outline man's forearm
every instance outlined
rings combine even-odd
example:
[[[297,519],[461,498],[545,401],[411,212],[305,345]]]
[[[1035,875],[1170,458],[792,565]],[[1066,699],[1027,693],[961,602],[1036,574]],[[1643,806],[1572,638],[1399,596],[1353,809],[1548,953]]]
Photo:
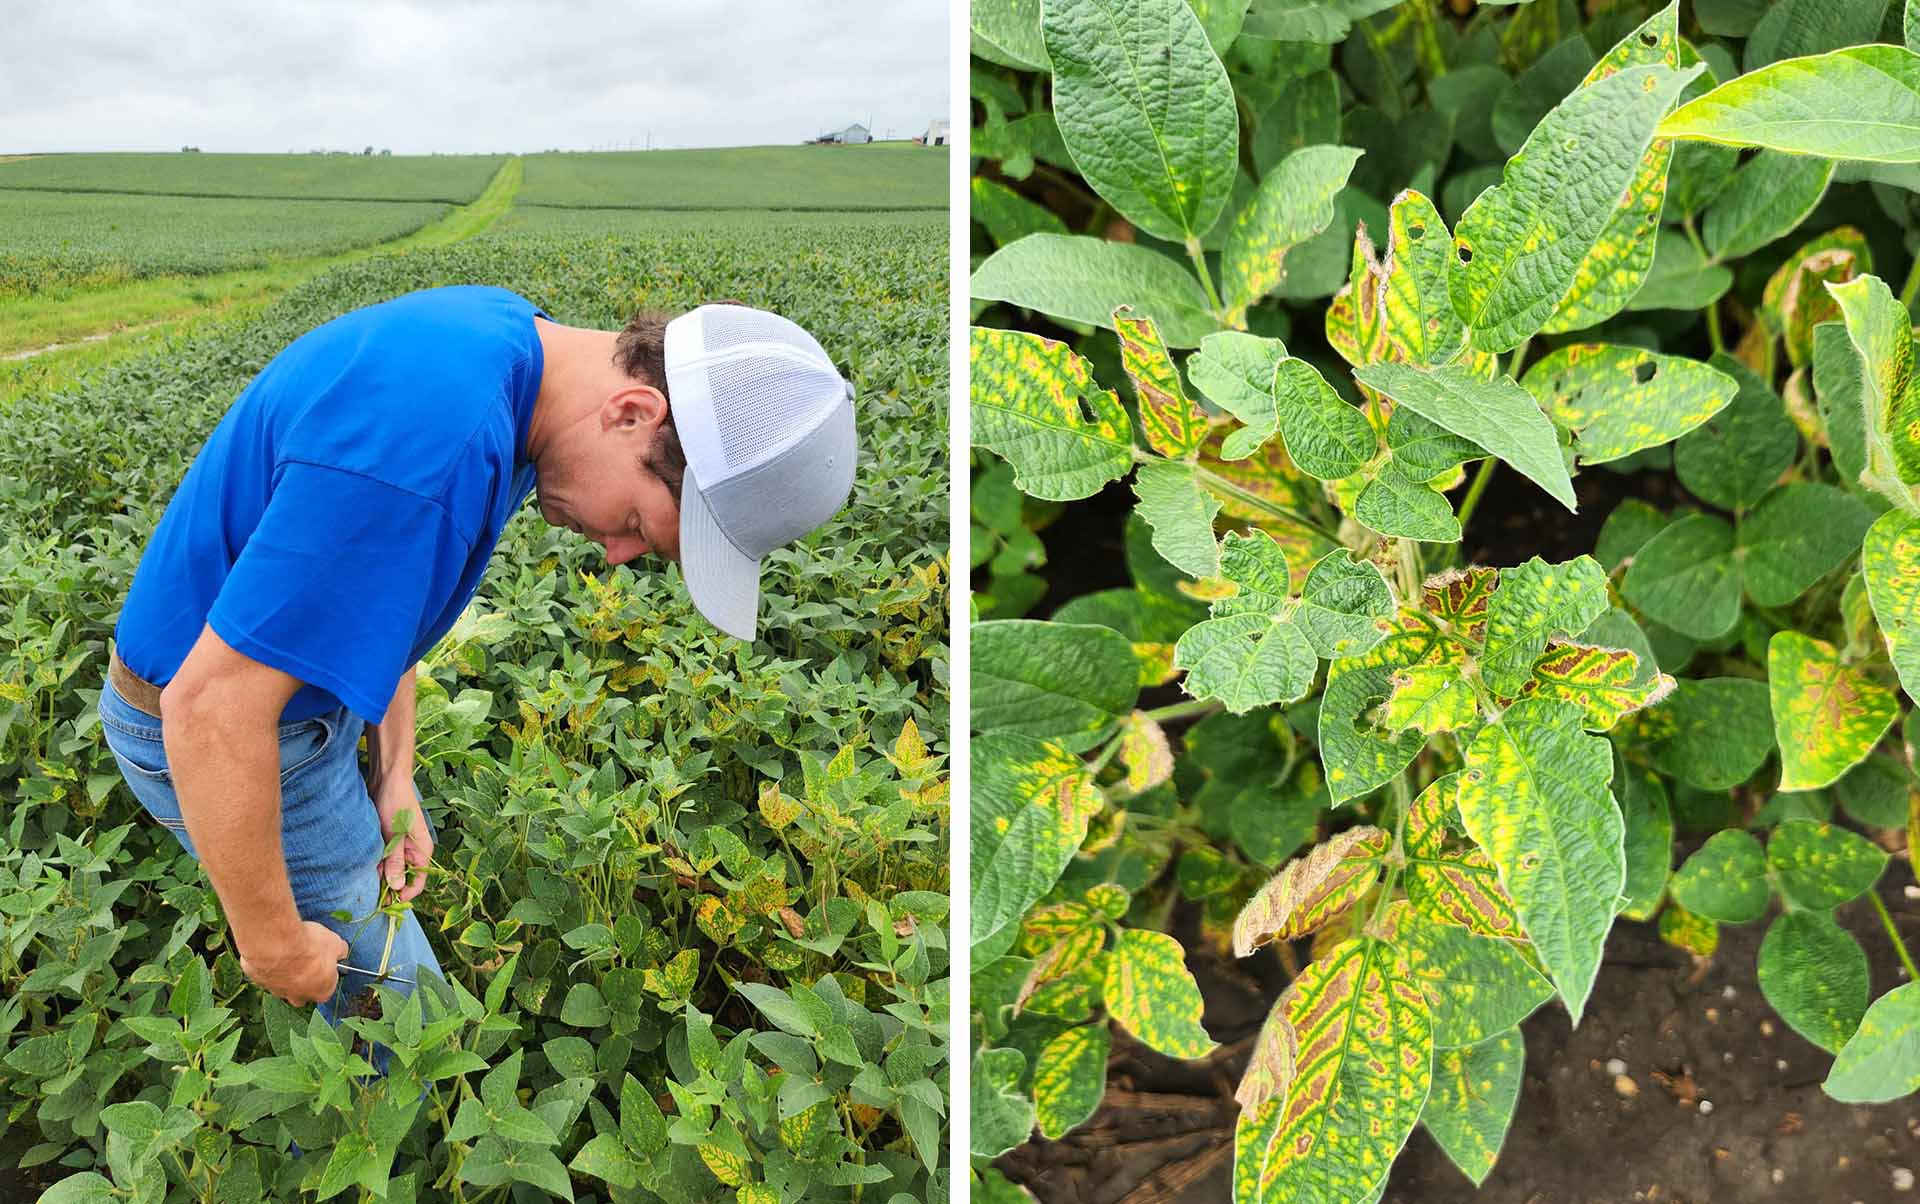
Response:
[[[281,801],[275,720],[201,696],[174,701],[171,707],[163,694],[163,739],[185,825],[224,909],[237,946],[252,957],[269,957],[295,939],[301,924],[285,864],[281,838]]]
[[[376,793],[389,783],[405,783],[410,792],[414,765],[416,708],[415,666],[409,665],[401,675],[382,722],[373,728],[369,736],[370,786]]]

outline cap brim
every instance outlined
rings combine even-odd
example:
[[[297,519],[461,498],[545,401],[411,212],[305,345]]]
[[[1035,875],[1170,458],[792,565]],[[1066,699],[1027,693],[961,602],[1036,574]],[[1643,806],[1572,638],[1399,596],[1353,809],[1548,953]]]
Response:
[[[690,470],[683,476],[680,515],[680,566],[694,605],[715,626],[727,634],[750,641],[755,638],[759,597],[760,561],[742,554],[720,529]]]

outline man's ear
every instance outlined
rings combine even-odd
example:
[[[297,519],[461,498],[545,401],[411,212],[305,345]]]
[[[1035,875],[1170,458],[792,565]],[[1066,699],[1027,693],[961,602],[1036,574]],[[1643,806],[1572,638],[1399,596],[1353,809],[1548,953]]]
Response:
[[[601,415],[603,429],[626,428],[648,435],[664,421],[668,413],[667,399],[656,387],[636,382],[608,395],[603,403]]]

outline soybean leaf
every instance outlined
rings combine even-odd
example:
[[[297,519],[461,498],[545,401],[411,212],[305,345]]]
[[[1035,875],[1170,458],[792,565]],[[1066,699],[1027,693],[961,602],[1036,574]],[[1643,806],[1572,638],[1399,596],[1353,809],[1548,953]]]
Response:
[[[1690,912],[1719,922],[1744,923],[1761,917],[1771,896],[1766,879],[1766,857],[1759,843],[1751,834],[1737,828],[1714,833],[1675,873],[1668,887],[1674,899]]]
[[[1627,877],[1621,914],[1628,918],[1643,921],[1651,917],[1663,900],[1671,869],[1673,822],[1666,789],[1658,773],[1622,763],[1617,771],[1618,797],[1624,815]]]
[[[1695,514],[1677,520],[1653,536],[1635,553],[1622,584],[1624,597],[1649,618],[1695,639],[1710,639],[1726,633],[1739,619],[1742,575],[1734,562],[1735,538],[1732,527],[1716,516]]]
[[[1238,1200],[1315,1198],[1365,1200],[1411,1132],[1430,1088],[1432,1068],[1432,1018],[1424,997],[1392,944],[1365,937],[1342,943],[1304,969],[1276,1004],[1271,1024],[1285,1025],[1289,1043],[1302,1059],[1283,1083],[1270,1075],[1272,1094],[1244,1093],[1235,1135],[1234,1197]]]
[[[1863,572],[1874,618],[1886,641],[1890,658],[1909,699],[1920,699],[1920,631],[1915,628],[1916,618],[1920,618],[1920,518],[1895,509],[1880,517],[1869,530],[1863,546]]]
[[[1734,398],[1738,383],[1726,373],[1696,361],[1626,346],[1574,343],[1557,349],[1530,367],[1521,383],[1535,397],[1555,424],[1575,434],[1575,448],[1582,464],[1606,463],[1679,438],[1716,415]]]
[[[1806,364],[1811,357],[1814,328],[1841,317],[1839,303],[1824,286],[1842,283],[1871,269],[1871,252],[1865,237],[1852,226],[1842,226],[1822,234],[1796,250],[1769,278],[1762,295],[1762,311],[1772,329],[1781,334],[1791,364],[1796,367]]]
[[[1818,408],[1836,471],[1850,488],[1860,489],[1862,475],[1867,467],[1866,427],[1862,396],[1864,384],[1860,361],[1843,323],[1835,321],[1817,325],[1811,335],[1813,376]]]
[[[1702,310],[1717,301],[1732,286],[1732,269],[1717,265],[1709,265],[1703,252],[1680,231],[1663,229],[1658,233],[1653,260],[1642,286],[1625,308],[1630,311],[1665,309]]]
[[[1315,561],[1302,588],[1294,617],[1317,654],[1328,659],[1364,653],[1379,643],[1390,629],[1395,608],[1392,593],[1378,566],[1369,561],[1356,561],[1349,550],[1341,547]]]
[[[1405,190],[1395,198],[1390,209],[1388,254],[1378,284],[1378,304],[1386,340],[1400,359],[1416,366],[1435,366],[1451,360],[1461,349],[1466,329],[1452,305],[1447,280],[1453,249],[1446,225],[1431,201],[1418,191]]]
[[[1787,485],[1769,493],[1742,524],[1739,535],[1746,594],[1758,605],[1772,607],[1791,604],[1823,576],[1854,558],[1875,518],[1873,512],[1856,498],[1835,487],[1814,481]]]
[[[1123,307],[1111,316],[1120,343],[1123,367],[1133,384],[1140,409],[1140,425],[1152,449],[1167,457],[1185,457],[1199,448],[1207,433],[1207,418],[1186,395],[1181,378],[1151,318],[1132,316],[1130,307]]]
[[[1809,820],[1789,820],[1780,824],[1769,839],[1766,859],[1785,896],[1799,906],[1818,911],[1829,911],[1873,888],[1889,859],[1888,854],[1866,838],[1842,828]]]
[[[1659,134],[1665,137],[1700,140],[1730,145],[1765,147],[1790,154],[1891,163],[1920,162],[1920,56],[1903,47],[1869,43],[1809,57],[1785,59],[1733,79],[1679,108],[1660,123]]]
[[[1881,27],[1888,0],[1776,0],[1750,31],[1741,64],[1749,74],[1777,60],[1818,53],[1874,40]]]
[[[1379,828],[1364,825],[1341,832],[1315,848],[1306,856],[1290,861],[1262,887],[1237,915],[1232,929],[1234,956],[1245,957],[1269,942],[1299,939],[1327,925],[1365,897],[1378,880],[1381,860],[1390,844],[1390,835]]]
[[[1162,933],[1125,929],[1106,959],[1103,997],[1111,1015],[1143,1043],[1168,1056],[1192,1059],[1206,1056],[1216,1045],[1200,1025],[1203,1003],[1198,986],[1184,964],[1184,951],[1174,938]]]
[[[1278,424],[1289,455],[1301,470],[1323,480],[1334,480],[1350,476],[1374,456],[1379,441],[1362,412],[1341,398],[1309,362],[1292,357],[1279,361],[1273,383],[1273,396]]]
[[[1578,509],[1571,483],[1551,425],[1529,393],[1508,376],[1492,381],[1479,378],[1457,362],[1426,371],[1398,363],[1381,363],[1357,369],[1354,378],[1449,431],[1475,443],[1510,464],[1561,502],[1570,512]]]
[[[1154,549],[1171,564],[1192,577],[1211,577],[1219,572],[1219,553],[1212,522],[1220,509],[1220,502],[1200,484],[1194,465],[1184,462],[1154,459],[1140,463],[1132,486],[1138,502],[1137,511],[1152,528]]]
[[[1424,479],[1414,476],[1397,460],[1387,461],[1363,488],[1355,504],[1354,517],[1363,525],[1381,534],[1420,541],[1450,543],[1462,538],[1462,530],[1450,502]]]
[[[1362,795],[1387,782],[1407,766],[1426,743],[1418,733],[1389,734],[1379,730],[1364,716],[1391,693],[1394,670],[1443,656],[1442,648],[1453,643],[1416,607],[1403,607],[1394,623],[1395,629],[1378,645],[1363,655],[1335,659],[1330,664],[1318,716],[1318,739],[1331,801],[1337,804]]]
[[[1436,1051],[1432,1088],[1421,1114],[1421,1121],[1442,1151],[1477,1186],[1481,1185],[1494,1166],[1513,1117],[1524,1069],[1525,1054],[1522,1034],[1517,1027],[1474,1046]]]
[[[1058,745],[1011,733],[989,733],[976,736],[970,745],[973,780],[970,802],[972,912],[972,943],[977,946],[1016,926],[1027,908],[1055,884],[1085,837],[1089,819],[1102,807],[1102,797],[1083,763]]]
[[[1596,561],[1586,555],[1553,566],[1536,556],[1521,565],[1501,571],[1487,610],[1485,639],[1480,665],[1483,683],[1499,697],[1518,695],[1551,636],[1579,633],[1607,609],[1607,576]]]
[[[1278,286],[1287,273],[1287,253],[1326,229],[1335,217],[1333,198],[1344,186],[1360,151],[1340,146],[1311,146],[1295,151],[1265,175],[1255,196],[1235,217],[1221,261],[1221,294],[1228,323],[1240,324],[1247,308]]]
[[[1087,183],[1135,226],[1156,237],[1173,241],[1196,239],[1215,225],[1228,200],[1236,172],[1238,117],[1228,77],[1197,16],[1183,0],[1049,0],[1042,7],[1042,32],[1053,73],[1053,112],[1068,150]]]
[[[1840,1051],[1822,1087],[1830,1097],[1845,1103],[1879,1103],[1901,1098],[1920,1088],[1920,983],[1908,983],[1891,990],[1870,1005],[1854,1033]]]
[[[1580,708],[1554,700],[1531,698],[1518,701],[1480,731],[1466,751],[1457,804],[1467,832],[1492,861],[1545,968],[1577,1025],[1598,969],[1601,952],[1625,878],[1622,817],[1608,790],[1614,766],[1607,741],[1584,733]]]
[[[1828,914],[1794,910],[1783,913],[1770,925],[1760,948],[1757,965],[1758,982],[1764,998],[1794,1031],[1825,1050],[1838,1053],[1857,1030],[1868,1005],[1869,967],[1865,953],[1852,935],[1840,928]]]
[[[1463,731],[1472,725],[1479,715],[1477,699],[1459,664],[1414,666],[1396,671],[1392,679],[1393,691],[1384,708],[1382,722],[1387,730],[1396,732],[1412,728],[1429,735],[1445,731]]]
[[[1090,746],[1111,724],[1131,711],[1139,688],[1133,650],[1125,638],[1107,627],[1022,620],[1000,620],[974,624],[971,630],[971,724],[978,733],[1010,732],[1037,739],[1056,739],[1073,752]]]
[[[1744,256],[1793,231],[1824,196],[1833,173],[1833,161],[1798,157],[1764,149],[1734,171],[1707,208],[1702,229],[1705,244],[1715,263]]]
[[[1169,347],[1190,348],[1219,327],[1199,282],[1185,265],[1148,247],[1084,236],[1034,233],[996,251],[977,267],[970,278],[969,295],[975,301],[999,300],[1059,318],[1102,327],[1110,326],[1114,309],[1124,305],[1154,319]]]
[[[1625,715],[1652,705],[1673,689],[1675,680],[1657,671],[1642,678],[1640,656],[1631,650],[1570,643],[1556,643],[1531,666],[1531,676],[1523,683],[1522,691],[1529,696],[1559,699],[1582,708],[1584,726],[1590,731],[1608,731]]]
[[[1274,385],[1277,366],[1288,356],[1284,344],[1279,340],[1233,331],[1211,333],[1201,340],[1199,351],[1187,361],[1188,374],[1195,388],[1246,425],[1227,434],[1219,453],[1226,460],[1244,459],[1258,450],[1279,429]]]
[[[982,1049],[976,1054],[969,1080],[970,1107],[969,1112],[971,1154],[977,1158],[995,1158],[1027,1140],[1035,1124],[1035,1109],[1020,1085],[1025,1069],[1026,1059],[1017,1049]]]
[[[1703,791],[1727,790],[1743,782],[1757,770],[1775,746],[1767,683],[1744,678],[1681,679],[1670,697],[1648,714],[1650,729],[1661,734],[1653,749],[1655,768]]]
[[[1106,1085],[1106,1066],[1111,1044],[1110,1030],[1103,1023],[1073,1027],[1053,1038],[1041,1050],[1034,1065],[1033,1094],[1035,1116],[1041,1135],[1055,1141],[1089,1118],[1098,1107]]]
[[[1517,941],[1526,938],[1513,902],[1501,884],[1498,871],[1483,850],[1476,848],[1456,850],[1447,848],[1448,824],[1457,814],[1460,774],[1452,773],[1437,779],[1416,798],[1407,818],[1405,844],[1408,863],[1405,881],[1409,901],[1427,919],[1459,926],[1481,935]]]
[[[1674,469],[1687,489],[1706,502],[1731,510],[1745,509],[1761,499],[1792,464],[1799,447],[1799,437],[1780,400],[1767,383],[1735,359],[1722,353],[1712,357],[1712,367],[1738,384],[1733,400],[1699,427],[1675,442]]]
[[[1513,943],[1476,934],[1465,927],[1422,921],[1404,899],[1388,907],[1387,928],[1432,1011],[1434,1048],[1445,1049],[1475,1045],[1515,1026],[1553,997],[1553,988]]]
[[[973,327],[970,339],[970,403],[973,442],[1001,455],[1014,468],[1016,487],[1033,496],[1054,501],[1088,497],[1127,471],[1134,453],[1130,422],[1114,394],[1097,386],[1085,361],[1062,344],[1023,332]]]
[[[1826,288],[1839,303],[1846,328],[1860,359],[1863,413],[1870,471],[1883,473],[1889,466],[1905,485],[1920,483],[1920,389],[1915,388],[1911,322],[1906,309],[1879,278],[1869,275]]]
[[[1579,269],[1611,227],[1621,195],[1629,191],[1639,173],[1656,124],[1701,66],[1679,71],[1650,66],[1627,68],[1576,90],[1539,123],[1519,153],[1506,166],[1501,183],[1480,194],[1460,219],[1455,233],[1456,261],[1448,280],[1455,310],[1469,328],[1471,345],[1485,351],[1505,352],[1541,329],[1581,286]]]
[[[1810,790],[1831,784],[1870,752],[1898,715],[1899,707],[1892,690],[1879,682],[1861,666],[1844,663],[1833,645],[1793,631],[1780,631],[1769,642],[1767,662],[1772,711],[1782,759],[1781,791]]]
[[[1353,22],[1394,7],[1401,0],[1253,0],[1242,28],[1247,36],[1284,42],[1339,43],[1348,36]]]
[[[1047,60],[1040,25],[1041,0],[978,0],[969,7],[972,54],[1024,70],[1046,70]]]

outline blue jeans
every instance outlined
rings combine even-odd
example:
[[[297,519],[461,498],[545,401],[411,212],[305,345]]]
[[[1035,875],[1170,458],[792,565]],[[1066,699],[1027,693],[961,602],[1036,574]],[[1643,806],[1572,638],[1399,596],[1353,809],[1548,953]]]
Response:
[[[282,852],[299,917],[324,924],[349,942],[348,965],[379,971],[389,919],[377,913],[380,885],[379,862],[384,843],[377,814],[359,767],[358,746],[365,721],[344,708],[279,726]],[[129,705],[107,681],[97,704],[105,739],[137,801],[198,860],[198,854],[185,827],[167,761],[159,720]],[[397,925],[387,971],[417,983],[424,971],[445,975],[415,915],[409,909]],[[341,970],[339,986],[331,1000],[316,1006],[327,1023],[338,1026],[348,1001],[374,982],[373,975]],[[371,1059],[379,1074],[386,1074],[392,1051],[377,1043]],[[389,980],[384,985],[407,995],[413,986]],[[343,922],[328,913],[343,909],[355,919]]]

